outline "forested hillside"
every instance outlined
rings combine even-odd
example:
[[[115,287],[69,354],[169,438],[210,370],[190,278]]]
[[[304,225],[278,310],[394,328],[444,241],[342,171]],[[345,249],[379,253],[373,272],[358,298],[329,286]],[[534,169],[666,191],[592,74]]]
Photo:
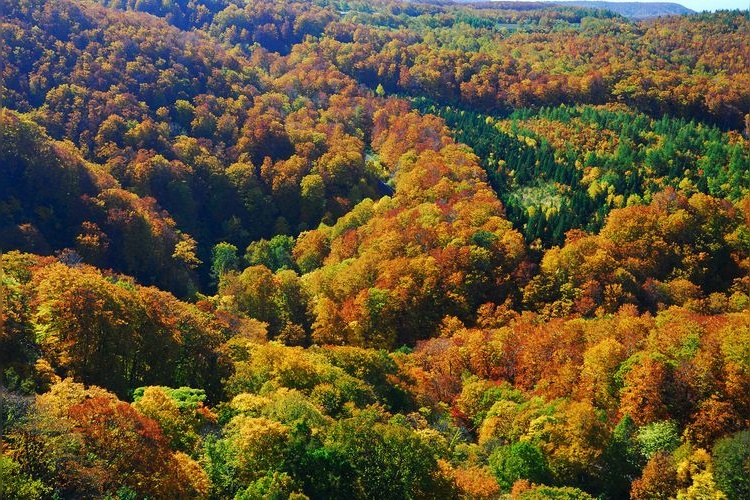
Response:
[[[423,3],[374,0],[174,0],[0,0],[0,431],[0,498],[636,498],[749,498],[750,492],[750,64],[748,13],[726,12],[633,21],[603,10],[538,3]]]
[[[666,2],[618,2],[596,1],[577,1],[573,0],[569,4],[585,7],[602,9],[606,9],[622,15],[629,18],[638,19],[643,19],[666,16],[689,14],[695,12],[678,3]]]

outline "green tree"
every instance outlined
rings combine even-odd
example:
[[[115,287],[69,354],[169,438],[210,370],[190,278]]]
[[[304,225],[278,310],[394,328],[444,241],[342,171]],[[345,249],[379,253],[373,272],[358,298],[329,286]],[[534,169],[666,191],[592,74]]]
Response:
[[[639,429],[636,437],[641,453],[647,460],[652,458],[655,453],[662,451],[670,453],[676,449],[680,444],[680,436],[675,422],[669,421],[660,421],[649,424]]]
[[[324,215],[326,199],[325,198],[326,192],[323,178],[318,174],[309,174],[302,178],[300,185],[301,191],[301,198],[300,215],[301,221],[307,225],[309,229],[313,229]]]
[[[602,488],[610,498],[628,498],[631,482],[640,472],[642,459],[636,438],[637,428],[632,418],[626,415],[620,421],[614,429],[602,456],[604,465],[603,481]]]
[[[550,475],[545,456],[539,448],[528,442],[523,441],[498,448],[489,458],[490,466],[501,487],[505,491],[509,491],[515,482],[520,479],[525,479],[535,483],[544,483],[550,481]]]
[[[0,498],[24,500],[32,500],[47,497],[51,495],[51,489],[38,480],[34,479],[21,471],[21,465],[8,457],[0,455]]]
[[[239,263],[239,259],[237,253],[237,247],[229,243],[224,242],[220,242],[213,247],[212,252],[212,259],[211,274],[217,281],[226,273],[237,269]]]
[[[750,431],[744,430],[717,441],[713,448],[714,476],[718,487],[730,498],[750,498]]]
[[[275,272],[280,269],[295,269],[296,265],[292,257],[292,251],[294,247],[295,241],[293,237],[285,235],[275,235],[270,241],[263,239],[251,243],[246,249],[245,259],[249,266],[263,265]]]
[[[376,408],[372,407],[355,414],[352,418],[339,421],[329,436],[326,446],[342,456],[354,470],[356,474],[356,495],[366,498],[398,498],[443,497],[448,494],[438,475],[435,452],[425,438],[401,423],[382,421],[387,415]]]

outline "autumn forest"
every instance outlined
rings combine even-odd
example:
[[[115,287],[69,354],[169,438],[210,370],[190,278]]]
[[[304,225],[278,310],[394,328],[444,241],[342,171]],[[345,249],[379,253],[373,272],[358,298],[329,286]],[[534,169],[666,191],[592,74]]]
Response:
[[[750,13],[729,10],[633,20],[606,10],[544,3],[351,0],[0,0],[0,499],[570,499],[750,499]]]

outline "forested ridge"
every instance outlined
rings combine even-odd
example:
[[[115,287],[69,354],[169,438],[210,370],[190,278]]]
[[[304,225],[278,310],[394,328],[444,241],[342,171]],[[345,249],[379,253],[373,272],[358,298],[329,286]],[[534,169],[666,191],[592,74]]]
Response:
[[[537,3],[423,3],[376,0],[137,0],[0,0],[0,264],[0,496],[4,498],[623,498],[750,498],[750,323],[750,20],[746,12],[725,11],[632,21],[605,10]]]

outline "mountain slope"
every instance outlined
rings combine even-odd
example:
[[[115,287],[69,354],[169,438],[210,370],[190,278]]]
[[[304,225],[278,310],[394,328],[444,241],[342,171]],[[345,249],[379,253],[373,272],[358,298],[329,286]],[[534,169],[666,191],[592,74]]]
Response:
[[[695,12],[677,3],[665,2],[618,2],[596,1],[582,1],[575,0],[559,2],[559,5],[569,6],[567,5],[608,10],[629,18],[636,19],[644,19],[658,17],[690,14]]]

